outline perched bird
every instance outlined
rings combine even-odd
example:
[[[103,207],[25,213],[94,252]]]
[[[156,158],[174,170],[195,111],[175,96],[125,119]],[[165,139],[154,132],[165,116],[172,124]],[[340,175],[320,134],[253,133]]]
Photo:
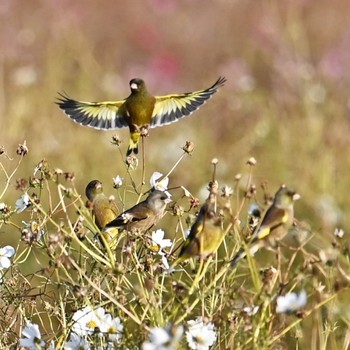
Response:
[[[284,185],[283,184],[276,193],[272,204],[266,212],[260,224],[256,229],[247,245],[247,249],[242,248],[236,255],[231,262],[232,267],[236,265],[240,260],[246,257],[248,249],[250,255],[254,255],[261,247],[275,247],[278,241],[284,238],[292,224],[294,219],[294,208],[293,210],[294,201],[300,198],[300,195],[295,192]]]
[[[144,232],[151,228],[154,225],[163,217],[166,206],[171,200],[166,192],[154,190],[145,200],[137,204],[124,212],[112,221],[108,223],[105,227],[107,229],[112,227],[116,227],[120,229],[124,229],[131,232],[138,232],[136,231]]]
[[[118,101],[90,102],[76,101],[61,93],[57,103],[62,110],[72,119],[79,124],[89,126],[98,129],[103,129],[107,130],[125,127],[129,127],[130,133],[130,141],[127,156],[138,153],[138,144],[140,135],[145,136],[148,134],[148,129],[172,123],[190,114],[196,110],[202,105],[225,83],[226,79],[221,77],[209,88],[194,92],[161,96],[154,96],[149,93],[143,80],[139,79],[133,79],[129,82],[131,93],[126,99]]]
[[[115,202],[106,196],[103,192],[102,183],[98,180],[90,181],[86,188],[85,193],[88,199],[92,204],[92,209],[96,225],[101,231],[105,228],[106,224],[113,220],[118,216],[120,212]],[[112,250],[116,247],[116,239],[115,239],[118,234],[118,229],[112,228],[105,231],[101,232],[106,242]],[[104,245],[103,239],[100,239],[102,244]]]
[[[195,222],[192,226],[189,235],[183,245],[178,257],[172,266],[174,266],[192,257],[198,256],[204,258],[216,252],[222,242],[224,235],[224,231],[222,228],[222,218],[215,210],[215,195],[210,195],[206,202],[202,206]]]

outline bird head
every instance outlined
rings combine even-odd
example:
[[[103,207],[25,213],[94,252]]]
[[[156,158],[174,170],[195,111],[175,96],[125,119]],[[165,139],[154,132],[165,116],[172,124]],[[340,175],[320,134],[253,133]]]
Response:
[[[146,89],[145,84],[143,80],[138,78],[135,78],[131,80],[129,84],[132,93],[137,92],[138,92],[142,91]]]
[[[148,197],[146,201],[147,201],[150,207],[154,210],[164,210],[166,205],[172,201],[168,194],[166,192],[157,190],[154,190]]]
[[[274,199],[275,205],[279,206],[280,207],[286,207],[290,205],[301,197],[296,191],[290,188],[283,184],[277,192]]]
[[[85,192],[86,196],[89,200],[93,200],[97,194],[101,193],[103,192],[102,183],[98,180],[92,180],[94,181],[90,181],[86,188]]]

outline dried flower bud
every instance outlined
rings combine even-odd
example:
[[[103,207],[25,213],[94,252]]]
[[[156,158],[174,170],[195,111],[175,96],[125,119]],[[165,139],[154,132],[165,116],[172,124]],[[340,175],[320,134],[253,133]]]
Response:
[[[235,175],[234,180],[237,182],[241,180],[242,176],[243,175],[239,173]]]
[[[120,136],[116,134],[112,136],[112,140],[111,142],[112,144],[117,146],[119,147],[122,142],[120,138],[118,137]]]
[[[233,193],[233,189],[230,187],[226,185],[222,187],[221,192],[221,196],[226,198],[231,197]]]
[[[137,168],[138,166],[138,158],[134,155],[132,154],[126,158],[126,163],[130,169],[134,169],[133,170]]]
[[[67,181],[71,181],[72,183],[75,179],[75,173],[73,172],[65,172],[64,174],[66,182]]]
[[[28,152],[29,151],[27,146],[26,144],[26,140],[22,143],[24,144],[19,144],[18,149],[17,147],[16,153],[20,156],[25,156]]]
[[[198,198],[192,197],[194,198],[190,198],[190,209],[197,208],[200,206],[200,202]]]
[[[257,163],[256,159],[254,157],[250,157],[247,162],[247,164],[251,166],[255,166]]]
[[[173,214],[176,216],[181,217],[184,213],[184,211],[183,207],[179,206],[180,205],[175,204],[172,209],[173,209]]]
[[[189,154],[193,154],[192,153],[194,149],[194,143],[191,141],[186,141],[185,145],[182,147],[183,151]]]
[[[57,167],[54,171],[54,174],[57,175],[62,175],[64,173],[62,169],[58,168]]]

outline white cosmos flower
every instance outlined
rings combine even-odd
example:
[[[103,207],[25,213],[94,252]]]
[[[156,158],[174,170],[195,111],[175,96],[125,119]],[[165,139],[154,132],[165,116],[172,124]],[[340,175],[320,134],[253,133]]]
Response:
[[[34,324],[29,321],[28,320],[26,327],[23,328],[22,333],[22,337],[25,337],[20,339],[19,340],[19,345],[27,349],[34,350],[38,350],[40,346],[41,347],[45,346],[45,342],[41,340],[41,336],[38,325]]]
[[[177,326],[167,325],[165,328],[157,327],[151,329],[149,336],[149,341],[144,342],[142,345],[142,350],[172,350],[177,349],[177,345],[183,334],[183,326]]]
[[[86,339],[81,337],[77,334],[73,333],[71,333],[69,341],[65,343],[64,348],[66,350],[90,350],[90,348],[91,348],[89,343]]]
[[[205,324],[202,317],[197,317],[196,320],[191,320],[187,322],[188,326],[188,330],[186,332],[186,337],[188,344],[191,349],[206,350],[210,348],[216,341],[217,337],[214,324],[210,322]]]
[[[247,314],[248,316],[252,316],[256,314],[258,312],[259,308],[259,306],[248,307],[248,306],[243,308],[243,312]]]
[[[10,247],[9,245],[2,248],[0,248],[0,269],[3,269],[8,268],[11,266],[11,262],[9,258],[13,256],[15,254],[15,250],[11,245]]]
[[[156,181],[159,179],[163,176],[163,174],[158,172],[154,172],[151,177],[150,180],[150,186],[156,190],[162,191],[166,192],[170,197],[170,194],[166,191],[168,187],[169,179],[170,178],[166,177],[160,181]]]
[[[164,239],[164,235],[165,235],[164,231],[160,229],[157,230],[152,232],[152,236],[151,237],[152,241],[152,245],[151,250],[156,253],[162,257],[162,262],[165,268],[165,269],[169,269],[169,265],[166,254],[163,250],[163,248],[170,247],[172,246],[172,241],[169,239]]]
[[[108,335],[108,340],[114,342],[119,343],[121,339],[123,330],[123,326],[119,317],[113,318],[110,314],[106,314],[104,318],[101,323],[101,332]]]
[[[337,238],[341,238],[343,237],[345,233],[343,229],[336,228],[334,232],[334,234]]]
[[[29,193],[25,193],[17,200],[16,201],[15,205],[17,209],[17,213],[21,213],[22,212],[29,207],[31,202],[30,203],[30,198],[28,194]]]
[[[100,330],[105,316],[105,311],[101,306],[95,310],[88,306],[83,309],[76,311],[73,316],[73,321],[75,321],[72,328],[73,332],[80,336],[84,336],[93,334],[97,332],[100,336],[101,334]]]
[[[172,241],[169,239],[164,239],[165,232],[161,229],[159,229],[157,230],[152,232],[152,237],[151,235],[152,242],[153,244],[158,246],[160,250],[167,247],[171,247],[172,245]]]
[[[118,175],[114,178],[113,179],[113,187],[117,189],[121,187],[123,185],[123,181],[124,179]]]
[[[276,312],[279,313],[292,313],[300,309],[306,305],[307,299],[307,295],[305,290],[302,290],[299,294],[295,293],[289,293],[284,296],[279,296],[277,297],[277,301]]]

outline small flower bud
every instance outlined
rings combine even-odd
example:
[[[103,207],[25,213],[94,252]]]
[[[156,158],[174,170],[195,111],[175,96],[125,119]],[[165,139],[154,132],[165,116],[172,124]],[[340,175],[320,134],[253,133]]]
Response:
[[[22,143],[24,144],[19,144],[19,145],[16,152],[19,156],[25,156],[28,152],[29,151],[27,146],[26,144],[26,140]]]
[[[191,154],[193,152],[194,148],[194,143],[191,141],[186,141],[186,142],[182,149],[183,149],[183,151],[189,154]]]

